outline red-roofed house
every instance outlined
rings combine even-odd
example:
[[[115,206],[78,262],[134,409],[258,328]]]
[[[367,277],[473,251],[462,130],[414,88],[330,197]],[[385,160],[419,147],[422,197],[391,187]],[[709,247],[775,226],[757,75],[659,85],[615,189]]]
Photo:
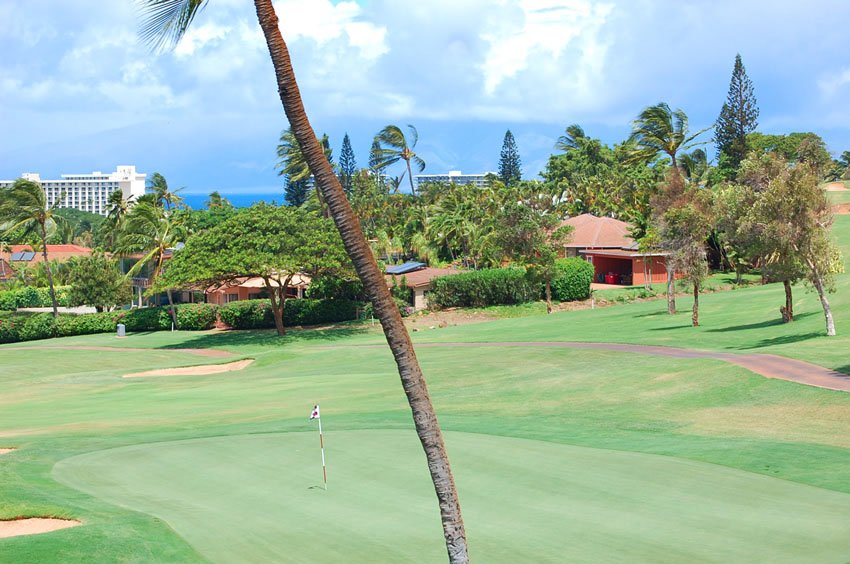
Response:
[[[14,276],[14,272],[11,265],[4,259],[0,258],[0,282],[6,281],[12,279]]]
[[[43,262],[43,253],[39,250],[34,250],[32,246],[28,245],[11,245],[0,249],[0,258],[10,263],[15,263],[34,264]],[[50,260],[65,261],[73,257],[82,256],[89,256],[93,253],[92,249],[78,245],[70,244],[61,244],[57,245],[47,245],[48,259]]]
[[[569,225],[574,228],[569,241],[564,246],[564,256],[583,256],[594,265],[594,281],[598,283],[634,285],[639,285],[647,282],[662,283],[666,281],[666,252],[642,253],[638,251],[637,244],[629,234],[632,228],[631,224],[607,217],[599,217],[589,214],[583,214],[563,221],[561,225]]]
[[[433,289],[433,280],[439,277],[460,274],[466,271],[456,269],[446,268],[437,268],[425,267],[424,265],[415,270],[409,271],[402,274],[391,274],[386,276],[387,284],[392,285],[393,278],[396,278],[396,283],[401,284],[403,278],[406,283],[406,286],[412,290],[414,301],[413,305],[415,312],[427,308],[427,299],[424,293]]]
[[[266,287],[263,279],[258,277],[243,277],[224,284],[206,289],[204,293],[209,303],[221,305],[235,301],[258,299],[268,297]],[[311,282],[311,278],[306,275],[295,275],[288,288],[287,298],[303,298],[305,290]],[[276,283],[272,280],[272,286],[277,287]]]

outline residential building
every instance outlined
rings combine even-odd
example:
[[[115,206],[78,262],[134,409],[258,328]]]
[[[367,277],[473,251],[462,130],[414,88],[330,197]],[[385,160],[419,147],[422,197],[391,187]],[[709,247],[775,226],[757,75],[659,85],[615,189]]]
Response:
[[[470,184],[480,188],[486,187],[488,175],[494,175],[497,173],[464,174],[460,171],[450,171],[445,174],[422,174],[413,176],[418,190],[421,185],[432,183],[452,183],[462,185]]]
[[[431,268],[420,262],[408,262],[401,265],[387,267],[385,276],[388,286],[392,287],[394,283],[399,285],[403,283],[412,291],[414,311],[427,310],[428,304],[426,293],[433,289],[433,282],[437,277],[456,275],[465,272],[464,270],[445,268]]]
[[[123,165],[117,167],[115,171],[110,173],[94,172],[90,174],[63,174],[59,180],[40,179],[40,173],[23,173],[21,177],[41,184],[47,197],[48,206],[53,206],[58,200],[60,208],[73,208],[101,215],[107,215],[109,194],[117,190],[121,190],[125,199],[137,198],[145,193],[146,174],[137,172],[135,166]],[[0,188],[5,188],[12,184],[14,180],[0,180]]]
[[[9,245],[7,246],[0,246],[0,261],[4,261],[10,264],[18,263],[19,264],[31,265],[43,262],[43,253],[38,249],[33,248],[29,245]],[[92,249],[78,245],[70,244],[65,244],[51,245],[47,245],[48,259],[54,261],[64,262],[73,257],[83,257],[92,255]]]
[[[268,298],[268,292],[264,280],[258,277],[242,277],[226,283],[205,289],[206,302],[221,305],[235,301]],[[312,279],[303,273],[294,276],[287,289],[287,298],[303,298],[305,291]],[[272,286],[277,287],[277,283],[273,281]]]

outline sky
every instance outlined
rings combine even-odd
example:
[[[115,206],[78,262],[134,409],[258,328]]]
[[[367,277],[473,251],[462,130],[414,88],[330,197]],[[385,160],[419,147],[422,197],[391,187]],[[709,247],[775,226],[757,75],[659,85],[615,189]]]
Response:
[[[631,121],[645,107],[663,101],[686,112],[693,131],[712,126],[725,99],[736,52],[742,56],[760,107],[759,130],[766,133],[817,132],[835,155],[850,148],[850,60],[847,38],[850,4],[847,0],[434,0],[403,2],[399,0],[278,0],[275,4],[309,117],[317,134],[328,133],[336,156],[345,133],[350,135],[358,165],[366,167],[372,138],[385,124],[414,125],[420,134],[416,152],[427,162],[427,173],[496,171],[505,130],[511,129],[518,143],[525,178],[538,178],[558,138],[569,124],[579,123],[588,134],[613,144],[628,137]],[[286,123],[265,44],[249,0],[211,0],[174,50],[154,54],[137,39],[140,16],[133,0],[0,0],[0,179],[14,179],[24,172],[39,172],[45,179],[61,174],[114,170],[116,165],[133,164],[144,173],[160,172],[185,194],[203,195],[215,190],[235,198],[282,198],[283,183],[275,168],[277,143]]]

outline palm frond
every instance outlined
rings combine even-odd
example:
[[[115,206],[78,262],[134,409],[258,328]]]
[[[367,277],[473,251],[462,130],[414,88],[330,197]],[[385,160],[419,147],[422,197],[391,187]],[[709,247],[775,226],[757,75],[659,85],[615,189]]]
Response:
[[[139,31],[139,35],[142,41],[153,51],[163,51],[174,47],[184,35],[196,15],[206,4],[208,0],[137,0],[137,6],[142,15],[142,21]]]

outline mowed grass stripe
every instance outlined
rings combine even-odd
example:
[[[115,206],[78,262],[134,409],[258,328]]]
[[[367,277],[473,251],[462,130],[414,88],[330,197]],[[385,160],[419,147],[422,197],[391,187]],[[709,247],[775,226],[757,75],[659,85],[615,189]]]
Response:
[[[488,562],[638,561],[769,561],[773,562],[840,561],[850,552],[850,495],[707,464],[659,456],[553,444],[548,442],[451,432],[447,434],[475,559]],[[330,489],[322,491],[316,433],[249,435],[138,445],[86,454],[59,462],[52,473],[57,480],[107,501],[162,518],[204,556],[218,562],[249,561],[313,562],[318,561],[376,561],[440,562],[445,560],[438,517],[433,508],[433,494],[417,438],[407,430],[327,431]]]

